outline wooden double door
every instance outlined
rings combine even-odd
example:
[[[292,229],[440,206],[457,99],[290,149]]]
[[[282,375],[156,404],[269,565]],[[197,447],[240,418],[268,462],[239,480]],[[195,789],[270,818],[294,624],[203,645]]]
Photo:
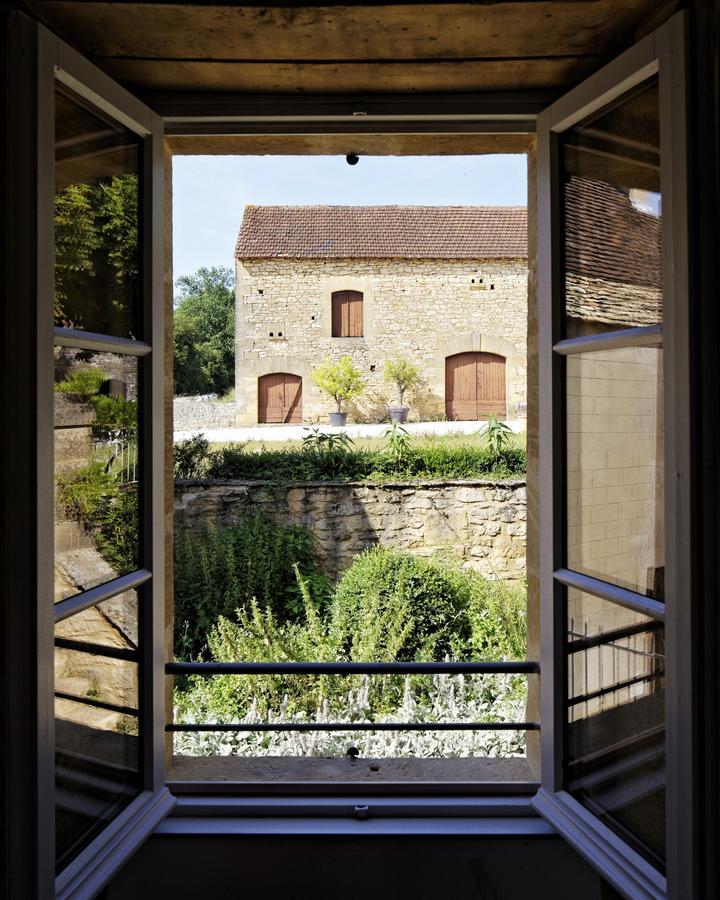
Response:
[[[506,358],[500,355],[484,352],[468,352],[446,357],[446,417],[451,420],[473,420],[486,419],[490,414],[503,419],[506,415]]]
[[[302,424],[302,377],[287,373],[272,373],[258,378],[258,423],[271,423]]]

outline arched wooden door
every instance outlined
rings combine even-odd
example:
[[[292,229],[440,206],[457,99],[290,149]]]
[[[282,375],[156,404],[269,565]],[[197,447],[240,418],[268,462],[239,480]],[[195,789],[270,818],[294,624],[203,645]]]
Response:
[[[258,378],[258,422],[263,423],[275,423],[302,424],[302,379],[298,376],[287,373],[272,373]]]
[[[491,414],[499,418],[506,417],[505,357],[487,352],[468,352],[446,357],[446,418],[453,420],[471,420],[486,419]]]

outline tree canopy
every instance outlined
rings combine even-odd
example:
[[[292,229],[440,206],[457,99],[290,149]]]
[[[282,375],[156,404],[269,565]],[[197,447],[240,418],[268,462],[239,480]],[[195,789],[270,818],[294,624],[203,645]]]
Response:
[[[226,267],[199,268],[193,275],[183,276],[177,279],[173,331],[174,355],[174,386],[176,395],[191,395],[211,393],[223,394],[233,386],[235,358],[234,349],[234,278],[232,270]]]

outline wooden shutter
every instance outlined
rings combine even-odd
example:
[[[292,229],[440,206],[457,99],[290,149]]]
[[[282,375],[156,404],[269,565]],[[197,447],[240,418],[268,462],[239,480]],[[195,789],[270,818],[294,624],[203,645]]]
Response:
[[[356,291],[337,291],[332,294],[332,337],[363,337],[363,293]]]

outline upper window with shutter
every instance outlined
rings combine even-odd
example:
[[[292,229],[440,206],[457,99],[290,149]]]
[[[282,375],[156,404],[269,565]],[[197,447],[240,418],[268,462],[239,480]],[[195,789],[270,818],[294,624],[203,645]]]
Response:
[[[358,291],[349,290],[332,292],[332,337],[336,338],[355,337],[363,337],[363,293]]]

